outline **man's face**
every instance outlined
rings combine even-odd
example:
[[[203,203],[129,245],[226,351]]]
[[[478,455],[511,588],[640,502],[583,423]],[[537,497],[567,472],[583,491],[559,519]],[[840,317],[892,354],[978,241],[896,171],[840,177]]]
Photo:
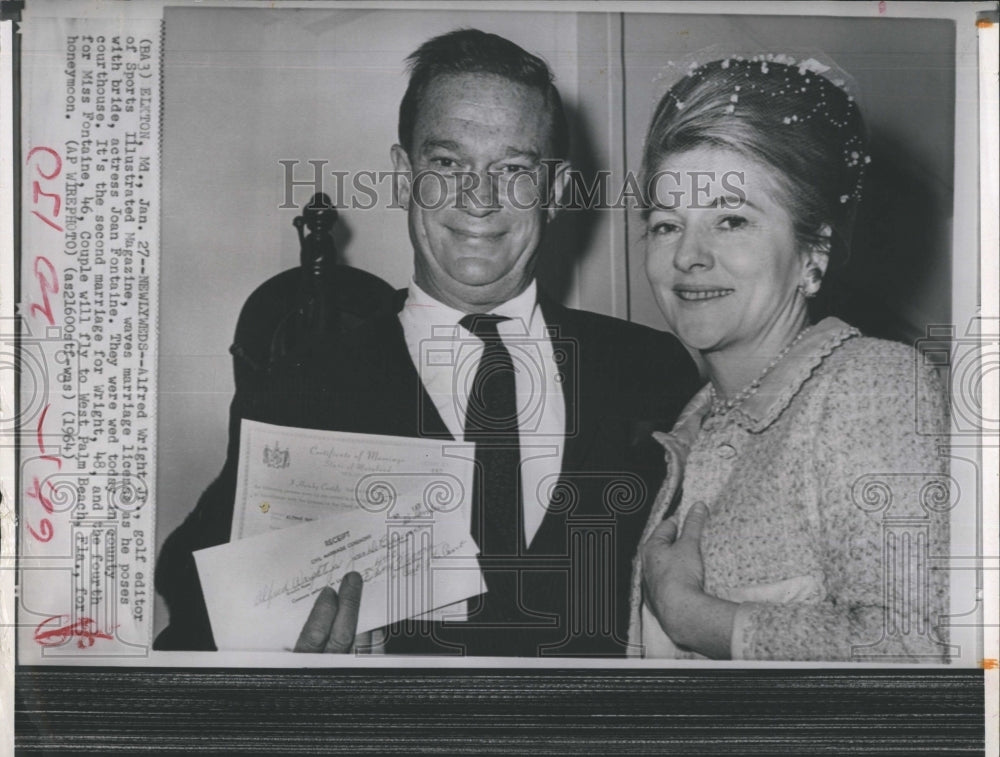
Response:
[[[541,160],[551,156],[551,115],[541,92],[490,74],[443,75],[431,81],[421,98],[409,155],[398,144],[391,150],[396,171],[411,172],[412,179],[400,183],[402,201],[408,204],[409,231],[415,254],[415,282],[440,301],[464,312],[485,312],[521,293],[531,281],[544,227],[554,211],[546,206],[553,187],[563,187],[566,164],[548,170]]]

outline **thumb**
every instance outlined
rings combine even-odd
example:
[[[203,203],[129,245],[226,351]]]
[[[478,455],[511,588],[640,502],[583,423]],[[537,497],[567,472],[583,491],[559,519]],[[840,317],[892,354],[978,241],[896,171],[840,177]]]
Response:
[[[709,517],[709,512],[707,507],[703,502],[699,502],[693,505],[685,519],[681,539],[700,542],[702,532],[703,528]]]

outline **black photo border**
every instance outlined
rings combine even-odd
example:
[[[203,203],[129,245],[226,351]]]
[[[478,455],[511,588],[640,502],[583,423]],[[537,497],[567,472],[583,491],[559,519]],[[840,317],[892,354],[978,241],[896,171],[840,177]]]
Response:
[[[16,754],[241,753],[274,754],[494,753],[575,754],[984,754],[988,724],[985,720],[985,673],[982,669],[765,668],[636,669],[339,668],[335,669],[238,669],[15,666],[14,724]],[[3,2],[3,18],[10,18],[22,3]]]

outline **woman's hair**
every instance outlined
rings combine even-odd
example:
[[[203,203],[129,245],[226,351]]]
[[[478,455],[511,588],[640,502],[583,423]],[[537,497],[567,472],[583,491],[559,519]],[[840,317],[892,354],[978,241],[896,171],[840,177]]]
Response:
[[[797,235],[803,244],[822,244],[817,233],[825,223],[833,229],[829,247],[831,265],[844,262],[848,253],[864,168],[869,159],[865,151],[866,135],[862,117],[854,99],[833,82],[812,70],[814,61],[798,64],[781,62],[771,55],[751,59],[733,58],[714,61],[696,68],[671,88],[657,106],[645,144],[643,158],[644,187],[668,155],[707,146],[731,150],[774,169]],[[651,209],[648,196],[644,208]]]

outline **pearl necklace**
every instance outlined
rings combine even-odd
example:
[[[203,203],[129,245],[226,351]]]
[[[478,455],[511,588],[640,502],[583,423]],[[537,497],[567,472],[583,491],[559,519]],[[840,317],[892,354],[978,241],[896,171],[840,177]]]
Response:
[[[757,377],[731,398],[727,400],[718,397],[714,383],[710,385],[711,415],[723,415],[734,409],[757,393],[764,379],[788,353],[813,327],[810,325],[801,330],[795,338],[785,346]]]

